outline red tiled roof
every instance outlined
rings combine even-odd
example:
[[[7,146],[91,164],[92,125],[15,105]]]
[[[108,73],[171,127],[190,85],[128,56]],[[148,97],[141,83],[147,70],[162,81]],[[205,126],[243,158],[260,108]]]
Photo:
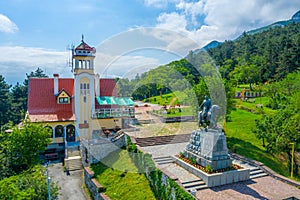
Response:
[[[54,94],[54,82],[53,78],[30,78],[28,96],[28,110],[29,116],[32,121],[62,121],[75,120],[73,112],[73,99],[71,98],[71,104],[57,104],[57,100]],[[58,91],[61,91],[63,89],[72,97],[74,93],[74,79],[60,78],[58,80]]]
[[[117,97],[117,95],[116,84],[115,79],[100,79],[100,96],[113,96]]]
[[[73,100],[74,92],[74,78],[58,78],[58,91],[61,91],[63,88],[71,97],[71,104],[57,104],[57,100],[54,94],[54,78],[30,78],[29,86],[28,99],[28,111],[29,117],[31,121],[64,121],[75,120]],[[114,79],[100,79],[100,96],[117,96],[116,87],[116,83]],[[100,105],[95,104],[96,107]]]
[[[90,47],[89,45],[84,42],[80,42],[82,43],[76,47],[75,50],[86,50],[96,52],[96,49],[94,47]]]

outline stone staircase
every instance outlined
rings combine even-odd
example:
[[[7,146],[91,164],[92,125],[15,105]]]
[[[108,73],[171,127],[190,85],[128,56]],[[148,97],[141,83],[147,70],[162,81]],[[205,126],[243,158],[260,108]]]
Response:
[[[153,137],[139,138],[135,138],[136,140],[137,145],[138,145],[141,147],[159,145],[170,144],[188,142],[190,139],[190,134],[176,134],[178,135],[160,136]]]
[[[82,162],[82,160],[80,156],[73,156],[75,157],[70,157],[66,159],[65,160],[65,164],[66,168],[70,171],[80,170],[83,169]]]
[[[72,171],[79,170],[83,169],[81,156],[80,153],[79,147],[68,147],[67,150],[67,158],[65,158],[65,167],[68,169],[66,170]]]
[[[80,154],[79,147],[75,147],[71,148],[69,147],[67,150],[67,155],[68,159],[70,157],[80,156]]]
[[[261,169],[257,167],[253,167],[255,168],[251,168],[250,171],[250,179],[260,178],[261,177],[268,176],[268,174],[264,171]]]
[[[205,182],[201,179],[197,179],[199,180],[195,180],[182,182],[181,183],[186,190],[190,192],[191,192],[192,189],[197,190],[197,191],[200,190],[208,188],[208,187]]]
[[[159,165],[169,164],[174,162],[171,156],[164,156],[160,157],[157,157],[153,158],[153,161]]]

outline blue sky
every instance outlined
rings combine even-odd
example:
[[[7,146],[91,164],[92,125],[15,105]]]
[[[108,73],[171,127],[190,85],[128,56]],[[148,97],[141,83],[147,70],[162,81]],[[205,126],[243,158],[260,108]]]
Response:
[[[230,39],[234,39],[244,31],[250,30],[267,25],[276,21],[289,19],[294,13],[300,9],[300,0],[294,0],[194,0],[93,0],[80,1],[76,0],[54,0],[50,1],[32,0],[0,0],[0,74],[5,76],[7,82],[14,84],[18,81],[22,83],[26,75],[40,66],[50,77],[54,73],[60,73],[62,77],[73,77],[67,65],[69,54],[66,48],[72,44],[76,45],[80,43],[82,33],[87,43],[96,47],[101,59],[96,63],[99,73],[124,77],[139,73],[162,64],[165,64],[172,60],[180,58],[191,49],[199,48],[213,40],[223,41]],[[108,51],[102,46],[109,45]],[[109,62],[111,67],[106,67]],[[186,40],[194,41],[190,43]],[[107,62],[102,63],[103,59]]]

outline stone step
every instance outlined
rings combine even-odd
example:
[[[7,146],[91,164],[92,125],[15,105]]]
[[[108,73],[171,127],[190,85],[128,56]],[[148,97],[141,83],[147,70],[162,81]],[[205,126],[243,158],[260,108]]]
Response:
[[[67,149],[67,156],[69,157],[80,156],[80,151],[78,146],[68,146]]]
[[[250,170],[250,175],[254,175],[257,174],[265,172],[264,171],[260,169],[252,169],[254,170]]]
[[[183,186],[187,189],[193,188],[197,186],[205,185],[205,182],[201,179],[198,180],[187,182],[182,183]]]
[[[159,165],[168,164],[175,162],[173,160],[169,160],[167,161],[163,161],[155,162]]]
[[[170,144],[177,143],[188,142],[190,139],[190,134],[178,134],[178,135],[160,136],[152,137],[140,138],[136,138],[136,141],[138,145],[142,147],[147,146],[159,145]]]
[[[172,158],[173,157],[167,156],[163,156],[161,157],[157,157],[153,158],[154,162],[155,162],[160,165],[165,164],[173,163],[174,162]]]
[[[158,161],[172,159],[172,157],[170,156],[162,156],[160,157],[154,157],[153,159],[154,161]]]
[[[83,168],[82,164],[82,160],[80,156],[73,156],[75,157],[70,157],[66,159],[65,160],[65,165],[66,167],[69,171],[80,170]]]
[[[250,175],[250,179],[260,178],[261,177],[268,176],[268,174],[263,172],[264,173],[259,173],[254,175]]]
[[[206,184],[204,185],[195,186],[194,189],[198,190],[197,191],[208,188],[208,186]],[[187,190],[189,191],[190,192],[192,188],[191,188]]]
[[[194,189],[198,191],[199,190],[205,189],[208,188],[208,187],[205,182],[201,179],[196,180],[190,181],[181,182],[185,189],[189,191],[190,193],[192,189]]]
[[[78,150],[71,150],[73,151],[67,150],[67,153],[68,157],[80,156],[80,151]]]
[[[266,173],[261,169],[257,167],[253,168],[250,170],[250,179],[253,179],[261,177],[268,176],[268,174]]]

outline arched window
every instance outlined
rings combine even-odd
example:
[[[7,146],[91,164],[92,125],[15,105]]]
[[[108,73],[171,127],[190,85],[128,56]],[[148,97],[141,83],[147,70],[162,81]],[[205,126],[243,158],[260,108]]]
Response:
[[[51,126],[46,126],[43,128],[48,129],[49,129],[51,134],[50,136],[49,134],[49,138],[53,138],[53,130]]]
[[[64,137],[64,127],[61,125],[59,125],[55,127],[55,138],[60,137]]]
[[[67,142],[74,142],[75,140],[75,136],[76,138],[75,133],[75,129],[74,125],[68,125],[66,128],[66,138]]]

